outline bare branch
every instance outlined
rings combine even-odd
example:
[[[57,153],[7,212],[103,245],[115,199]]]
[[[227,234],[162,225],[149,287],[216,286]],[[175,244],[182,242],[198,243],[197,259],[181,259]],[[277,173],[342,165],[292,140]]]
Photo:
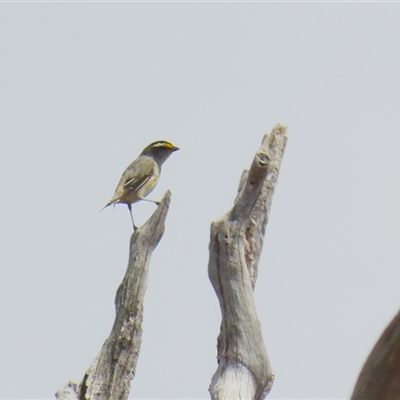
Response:
[[[213,222],[211,228],[209,271],[209,276],[219,300],[222,314],[221,331],[218,340],[218,367],[212,379],[209,390],[213,400],[238,399],[264,399],[272,387],[274,377],[269,361],[255,307],[253,292],[257,277],[259,260],[262,249],[265,231],[272,200],[287,140],[286,127],[277,124],[270,135],[265,135],[260,148],[255,156],[250,170],[243,173],[239,187],[239,192],[232,210],[220,219]]]
[[[169,190],[164,196],[159,206],[147,222],[139,229],[132,234],[130,242],[130,255],[127,270],[124,278],[117,291],[115,302],[116,310],[116,318],[110,334],[106,340],[100,352],[87,371],[81,383],[76,388],[71,382],[56,394],[56,398],[62,400],[106,400],[115,399],[124,400],[128,398],[130,389],[130,383],[134,376],[141,344],[144,296],[147,288],[147,283],[149,264],[152,253],[162,237],[165,227],[165,222],[169,207],[171,194]]]
[[[77,394],[78,390],[78,388],[77,390],[78,384],[74,382],[70,381],[69,381],[66,386],[58,391],[55,395],[56,399],[63,400],[78,400]]]
[[[351,400],[398,400],[400,397],[400,311],[387,327],[371,352],[365,363],[359,376],[352,395]]]

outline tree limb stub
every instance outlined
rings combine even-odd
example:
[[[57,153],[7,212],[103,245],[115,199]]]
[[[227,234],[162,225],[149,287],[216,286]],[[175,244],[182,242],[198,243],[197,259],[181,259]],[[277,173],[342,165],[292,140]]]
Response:
[[[398,400],[400,397],[400,311],[387,327],[372,350],[363,367],[359,376],[350,400]]]
[[[132,234],[130,241],[130,252],[127,270],[124,278],[117,291],[115,300],[116,312],[115,320],[110,334],[104,343],[100,352],[87,371],[82,381],[77,387],[71,382],[56,394],[56,398],[60,400],[124,400],[128,398],[130,390],[130,383],[134,376],[141,344],[144,296],[147,288],[148,271],[151,255],[164,233],[166,216],[170,205],[171,193],[167,191],[157,209],[146,223]]]
[[[258,264],[262,249],[266,225],[279,172],[287,141],[286,127],[278,124],[270,134],[265,135],[260,148],[255,156],[250,170],[243,173],[239,187],[239,192],[231,211],[211,224],[210,255],[208,270],[210,280],[219,299],[222,316],[221,331],[218,340],[218,367],[212,379],[209,390],[213,400],[256,399],[264,399],[271,389],[274,377],[263,340],[260,323],[256,311],[253,293],[258,271]]]

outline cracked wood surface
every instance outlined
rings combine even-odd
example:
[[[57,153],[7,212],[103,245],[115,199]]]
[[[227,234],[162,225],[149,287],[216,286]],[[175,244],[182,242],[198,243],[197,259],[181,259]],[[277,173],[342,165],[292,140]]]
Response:
[[[88,369],[81,383],[77,385],[70,381],[65,387],[55,394],[58,400],[124,400],[128,398],[130,389],[130,383],[134,376],[141,344],[144,296],[147,288],[148,270],[152,253],[162,237],[165,227],[165,222],[170,203],[171,194],[168,190],[157,209],[146,223],[132,234],[130,241],[130,252],[127,270],[124,278],[117,291],[115,300],[116,314],[115,320],[110,334],[104,343],[100,352]]]
[[[212,379],[209,390],[213,400],[233,400],[264,399],[271,389],[274,378],[263,339],[261,327],[256,310],[253,293],[257,277],[259,260],[262,249],[266,226],[283,156],[287,141],[286,127],[278,124],[270,134],[264,136],[261,147],[257,152],[249,171],[243,173],[239,187],[239,192],[232,209],[220,219],[212,222],[209,248],[210,254],[208,270],[210,279],[219,300],[222,316],[221,329],[217,344],[218,352],[218,367]]]

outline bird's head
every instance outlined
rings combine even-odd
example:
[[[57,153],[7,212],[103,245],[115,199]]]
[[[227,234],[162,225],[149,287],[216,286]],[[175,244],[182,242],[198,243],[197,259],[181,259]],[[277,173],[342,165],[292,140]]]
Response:
[[[179,148],[175,146],[171,143],[167,141],[163,140],[159,140],[154,142],[150,144],[142,151],[141,155],[143,155],[151,157],[160,165],[175,151],[179,150]]]

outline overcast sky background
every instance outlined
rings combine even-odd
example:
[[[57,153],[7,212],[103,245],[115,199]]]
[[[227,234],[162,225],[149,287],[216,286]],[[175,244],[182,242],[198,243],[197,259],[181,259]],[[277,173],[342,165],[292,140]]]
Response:
[[[164,237],[153,255],[145,304],[143,343],[131,392],[132,399],[204,399],[216,366],[216,339],[219,332],[220,316],[219,304],[207,277],[209,224],[232,207],[242,169],[249,166],[262,138],[278,121],[288,126],[289,139],[268,226],[255,295],[266,344],[276,377],[269,399],[348,398],[368,353],[400,306],[400,156],[400,4],[266,3],[1,3],[0,7],[1,95],[0,179],[1,195],[0,362],[1,398],[53,398],[53,393],[71,379],[80,380],[108,335],[114,319],[114,294],[125,272],[132,229],[127,207],[119,206],[99,212],[111,197],[124,168],[153,140],[168,139],[181,148],[165,163],[161,179],[150,199],[160,199],[168,188],[173,194]],[[154,205],[145,202],[132,207],[138,225],[144,222],[154,210]]]

